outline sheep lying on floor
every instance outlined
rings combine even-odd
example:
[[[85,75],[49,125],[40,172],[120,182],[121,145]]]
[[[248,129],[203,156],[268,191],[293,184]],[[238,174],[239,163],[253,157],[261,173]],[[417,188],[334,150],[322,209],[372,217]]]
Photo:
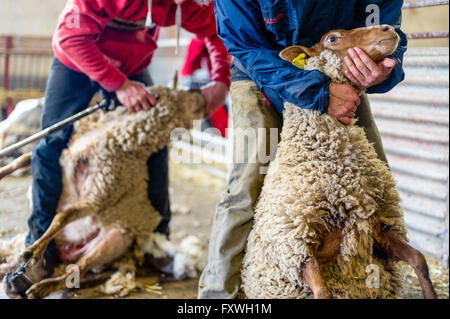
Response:
[[[60,160],[63,171],[63,190],[58,206],[58,212],[46,233],[22,254],[22,268],[30,269],[38,265],[49,242],[54,239],[59,251],[70,251],[70,254],[64,254],[64,262],[78,265],[81,275],[96,267],[112,262],[126,253],[135,241],[144,253],[157,254],[156,258],[171,255],[175,257],[174,266],[175,276],[181,278],[187,275],[195,275],[196,270],[190,259],[182,256],[176,256],[180,251],[164,237],[153,234],[160,221],[160,215],[152,206],[147,196],[148,178],[146,163],[150,155],[169,144],[171,132],[177,128],[192,128],[193,120],[203,118],[206,103],[199,92],[173,91],[166,88],[158,87],[150,90],[159,97],[157,105],[150,110],[130,114],[122,107],[110,112],[98,112],[76,123],[72,137],[67,149],[63,153]],[[58,277],[43,280],[34,284],[25,294],[31,298],[44,297],[52,292],[65,288],[65,281],[72,273],[68,272]],[[20,159],[20,167],[28,163],[30,156]],[[6,287],[11,293],[24,294],[13,287]],[[0,169],[0,178],[4,175]]]
[[[429,278],[427,264],[422,254],[408,245],[399,196],[391,173],[387,165],[378,159],[374,148],[367,139],[363,128],[357,126],[355,121],[347,127],[331,116],[285,103],[284,123],[276,159],[271,163],[255,212],[255,222],[249,238],[242,271],[243,291],[248,298],[307,298],[312,295],[316,298],[393,298],[399,296],[402,282],[400,270],[396,262],[402,260],[411,264],[418,276],[426,298],[435,298],[436,294]],[[330,76],[335,83],[350,83],[345,77],[343,60],[348,49],[358,46],[377,62],[394,52],[398,44],[398,36],[392,27],[382,26],[348,31],[332,31],[323,37],[321,43],[312,48],[297,46],[285,49],[280,56],[290,62],[302,53],[306,56],[305,69],[310,70],[318,69]],[[327,41],[330,36],[339,37],[342,41],[338,43]]]

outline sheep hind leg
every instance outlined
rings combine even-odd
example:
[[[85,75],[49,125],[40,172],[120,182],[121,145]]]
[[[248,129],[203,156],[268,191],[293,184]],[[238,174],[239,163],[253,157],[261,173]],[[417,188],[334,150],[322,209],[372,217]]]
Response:
[[[426,259],[422,253],[408,244],[403,238],[391,231],[382,231],[380,223],[374,233],[375,243],[375,247],[386,253],[388,257],[398,260],[406,262],[414,269],[418,277],[423,293],[425,299],[436,299],[437,295],[434,288],[429,275],[429,271]]]
[[[34,265],[43,258],[46,249],[51,240],[67,225],[71,222],[79,218],[82,213],[82,209],[79,204],[75,204],[75,205],[64,211],[57,213],[49,227],[42,237],[25,250],[25,251],[22,255],[22,260],[30,266]]]
[[[303,273],[303,277],[306,283],[309,287],[313,293],[315,299],[333,299],[332,294],[328,286],[322,276],[320,272],[319,265],[315,257],[311,257],[306,264],[302,268]]]
[[[75,271],[79,271],[80,279],[91,269],[97,266],[108,264],[125,254],[132,244],[132,239],[128,236],[120,229],[111,229],[97,241],[89,251],[76,263],[76,267],[71,267],[70,270],[61,276],[53,278],[45,279],[35,284],[27,290],[26,294],[29,299],[37,299],[44,298],[54,292],[68,288],[66,282],[69,277],[73,275]]]

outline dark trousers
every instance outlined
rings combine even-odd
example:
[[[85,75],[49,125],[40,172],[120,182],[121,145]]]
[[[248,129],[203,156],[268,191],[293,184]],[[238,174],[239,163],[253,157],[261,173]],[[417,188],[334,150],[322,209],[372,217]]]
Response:
[[[59,164],[59,159],[62,152],[67,146],[70,139],[73,127],[67,128],[42,139],[33,151],[31,163],[33,181],[32,188],[32,214],[28,221],[29,231],[26,240],[26,245],[29,246],[42,236],[53,220],[62,191],[62,170]],[[45,101],[40,128],[46,128],[64,119],[85,109],[89,104],[95,93],[99,91],[99,85],[90,80],[85,74],[73,71],[62,64],[56,57],[52,64],[45,95]],[[147,163],[150,182],[148,186],[148,192],[149,198],[155,209],[160,212],[162,220],[156,231],[169,236],[170,207],[169,203],[168,158],[168,149],[166,148],[150,157]],[[148,86],[153,84],[148,70],[136,77],[130,77],[131,80],[138,81]],[[54,242],[52,242],[46,252],[46,258],[52,258],[57,256]]]

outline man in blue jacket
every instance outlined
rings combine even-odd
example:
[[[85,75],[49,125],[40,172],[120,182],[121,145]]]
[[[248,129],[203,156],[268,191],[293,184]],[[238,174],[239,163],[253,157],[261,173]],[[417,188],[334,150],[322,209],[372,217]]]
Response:
[[[366,94],[359,98],[356,88],[365,89],[367,93],[386,93],[405,78],[402,63],[407,44],[406,36],[400,29],[403,0],[215,0],[218,34],[233,57],[231,94],[232,98],[234,164],[231,170],[227,189],[218,205],[210,240],[208,263],[201,277],[199,287],[199,298],[237,298],[240,286],[240,270],[246,242],[252,226],[253,209],[262,188],[265,170],[270,161],[265,156],[274,137],[269,128],[281,128],[281,114],[284,100],[303,108],[313,109],[333,116],[346,125],[355,117],[359,118],[359,125],[363,127],[369,140],[374,143],[379,158],[387,162],[377,128],[374,122]],[[348,68],[347,76],[355,85],[332,85],[329,77],[318,71],[302,70],[279,58],[280,51],[288,46],[301,45],[310,47],[319,42],[322,35],[333,29],[351,29],[373,24],[388,24],[394,26],[401,38],[399,48],[392,56],[377,64],[372,61],[365,63],[369,59],[365,53],[357,48],[350,50],[350,58],[345,61]],[[257,138],[249,132],[264,128],[267,135]]]

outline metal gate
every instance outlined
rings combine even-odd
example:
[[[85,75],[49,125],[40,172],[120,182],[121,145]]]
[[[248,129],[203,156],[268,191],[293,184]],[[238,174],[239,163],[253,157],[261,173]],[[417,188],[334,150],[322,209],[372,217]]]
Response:
[[[29,98],[42,97],[43,95],[53,56],[51,45],[51,38],[41,37],[0,36],[0,109],[4,107],[4,116],[10,113],[17,102],[23,99]],[[0,120],[2,120],[2,115],[0,112]]]

